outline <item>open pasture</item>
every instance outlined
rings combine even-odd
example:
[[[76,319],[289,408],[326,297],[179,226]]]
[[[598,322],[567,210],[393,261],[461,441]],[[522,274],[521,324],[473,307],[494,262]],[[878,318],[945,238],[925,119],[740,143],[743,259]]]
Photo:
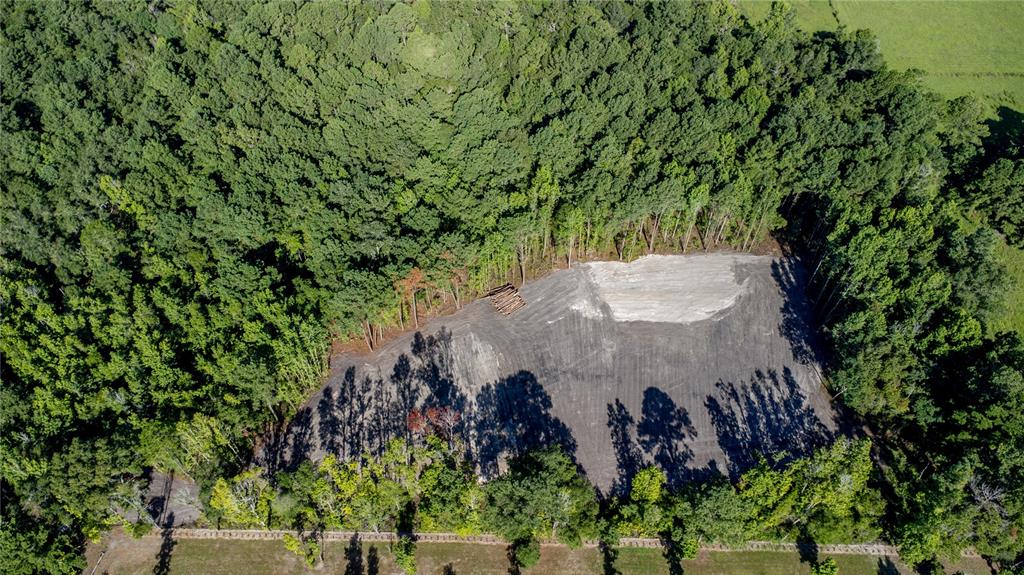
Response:
[[[992,113],[1001,105],[1018,110],[1024,108],[1024,20],[1024,2],[979,0],[929,1],[804,0],[793,2],[797,25],[807,31],[834,31],[841,25],[849,29],[870,29],[878,39],[879,48],[891,67],[901,70],[918,69],[924,72],[923,80],[927,86],[948,99],[972,93],[988,104]],[[739,2],[742,11],[756,20],[768,11],[771,2],[758,0]]]

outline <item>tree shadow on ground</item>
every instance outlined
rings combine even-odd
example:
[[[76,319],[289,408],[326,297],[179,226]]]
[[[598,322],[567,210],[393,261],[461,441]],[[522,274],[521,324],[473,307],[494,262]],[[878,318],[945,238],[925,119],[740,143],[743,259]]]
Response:
[[[800,389],[789,368],[784,368],[782,378],[773,369],[766,373],[757,370],[748,383],[736,383],[720,381],[716,384],[717,394],[707,396],[705,403],[716,431],[719,444],[727,458],[729,476],[734,482],[745,471],[756,465],[761,457],[796,457],[808,455],[816,448],[828,443],[834,436],[808,405],[806,396]]]
[[[174,477],[173,471],[167,474],[155,473],[153,469],[148,472],[149,487],[152,488],[156,481],[161,481],[159,495],[153,496],[144,502],[146,512],[152,518],[155,525],[162,526],[173,527],[173,512],[171,514],[172,522],[168,524],[166,515],[169,511],[170,501]]]
[[[706,481],[721,474],[714,461],[708,466],[697,468],[690,465],[694,455],[690,443],[696,439],[697,432],[686,410],[678,405],[666,392],[654,387],[644,389],[641,411],[641,420],[637,422],[624,404],[618,399],[607,405],[608,425],[615,454],[618,474],[611,488],[611,494],[623,496],[628,494],[633,478],[640,469],[652,462],[665,473],[669,485],[675,489],[687,483]]]
[[[367,552],[366,571],[366,575],[379,575],[380,563],[378,552],[376,546],[371,545]]]
[[[509,544],[506,548],[506,556],[509,566],[508,571],[508,575],[521,575],[522,572],[517,558],[515,554],[515,548],[513,544]]]
[[[379,371],[360,374],[355,366],[347,367],[340,378],[324,388],[315,404],[315,415],[310,407],[301,408],[283,433],[275,434],[264,450],[267,466],[274,470],[292,470],[310,457],[315,450],[336,455],[342,459],[352,459],[364,453],[379,454],[385,449],[392,438],[410,436],[408,418],[413,409],[443,407],[462,414],[467,408],[467,397],[457,386],[452,373],[451,332],[442,327],[436,334],[425,336],[417,331],[410,344],[410,352],[400,354],[396,359],[388,376],[384,377]],[[468,432],[461,418],[450,432],[464,441],[468,440]]]
[[[324,389],[316,403],[316,419],[308,406],[300,410],[291,423],[284,438],[268,448],[272,452],[273,470],[291,470],[310,457],[315,447],[344,459],[352,459],[364,453],[376,455],[384,451],[391,439],[402,437],[411,440],[413,412],[440,409],[450,410],[458,415],[448,420],[443,431],[466,446],[485,476],[497,474],[499,461],[537,447],[558,445],[571,456],[575,455],[576,443],[567,425],[551,414],[552,399],[532,373],[521,371],[484,386],[471,402],[454,378],[450,330],[442,327],[437,333],[425,336],[418,332],[413,335],[409,352],[398,355],[386,378],[379,373],[359,373],[356,367],[348,367],[339,380]]]
[[[413,337],[412,348],[413,356],[418,364],[415,371],[416,380],[426,393],[420,404],[422,409],[428,412],[433,409],[444,409],[452,411],[460,416],[453,426],[445,432],[465,443],[469,440],[465,419],[460,417],[468,411],[468,400],[466,395],[457,385],[454,375],[451,343],[452,337],[450,330],[442,327],[436,334],[424,337],[418,333]]]
[[[363,560],[361,540],[358,534],[353,534],[350,538],[344,552],[345,566],[344,575],[364,575],[365,573]]]
[[[985,138],[983,144],[987,155],[991,157],[1007,155],[1024,151],[1024,113],[1018,111],[1005,106],[1000,106],[997,111],[997,118],[985,121],[989,131],[989,136]]]
[[[635,420],[623,403],[617,397],[614,402],[607,405],[608,421],[607,425],[610,430],[612,445],[615,452],[618,475],[614,481],[611,490],[612,494],[622,496],[628,494],[634,476],[644,465],[643,455],[634,437]]]
[[[669,485],[673,487],[677,487],[692,479],[687,467],[694,453],[687,443],[696,438],[697,433],[686,410],[678,406],[670,396],[662,390],[649,386],[643,394],[641,419],[637,425],[637,434],[640,445],[666,475]]]
[[[806,532],[802,532],[797,539],[796,544],[801,563],[806,563],[813,567],[819,560],[819,548],[816,542]]]
[[[813,310],[803,288],[806,283],[805,273],[794,258],[784,258],[771,262],[771,274],[784,295],[784,303],[781,309],[782,320],[778,327],[780,333],[789,342],[794,359],[802,365],[820,365],[823,360],[823,353],[813,319]]]
[[[683,575],[684,573],[682,562],[684,558],[677,546],[667,539],[662,539],[662,553],[668,565],[668,573],[671,575]]]
[[[343,446],[326,435],[321,435],[321,444],[329,453],[333,447],[342,458],[353,458],[364,452],[379,454],[386,448],[391,439],[398,437],[410,438],[411,432],[408,423],[409,414],[417,409],[428,407],[444,407],[462,413],[466,408],[466,397],[455,384],[452,369],[450,344],[452,332],[442,327],[435,335],[424,336],[419,332],[414,334],[409,353],[401,353],[395,361],[387,380],[379,375],[365,374],[357,380],[355,367],[348,368],[339,385],[339,392],[332,411],[341,413],[340,424],[322,426],[322,432],[340,434],[343,438]],[[464,437],[465,431],[460,422],[452,431]],[[325,393],[324,399],[330,400]]]
[[[877,567],[877,575],[900,575],[900,570],[890,557],[878,558]]]
[[[447,407],[462,411],[466,406],[466,396],[457,386],[453,376],[451,343],[452,337],[450,330],[442,327],[436,334],[424,337],[419,333],[414,335],[411,349],[413,356],[417,361],[416,378],[425,388],[427,394],[423,403],[423,407]]]
[[[166,526],[161,529],[161,545],[157,555],[157,563],[153,570],[153,575],[168,575],[170,572],[171,559],[176,542],[173,538],[173,532],[174,514],[172,512],[167,514],[167,521]]]
[[[621,575],[621,571],[616,567],[615,563],[618,558],[619,553],[617,548],[602,541],[597,545],[602,558],[602,575]]]
[[[274,431],[268,444],[265,448],[265,464],[271,471],[284,470],[292,471],[308,458],[314,445],[314,433],[313,412],[311,408],[305,407],[298,411],[286,428]]]
[[[330,453],[337,453],[342,451],[342,443],[344,437],[343,420],[337,408],[337,401],[335,389],[328,386],[323,390],[321,398],[317,403],[318,423],[318,433],[323,449]],[[350,372],[355,371],[350,368],[345,377],[350,377]]]
[[[343,410],[343,418],[345,422],[344,448],[340,455],[345,458],[355,458],[368,446],[371,433],[371,421],[368,411],[372,401],[372,390],[376,387],[380,387],[380,380],[375,380],[368,375],[357,379],[354,368],[350,368],[352,376],[348,378],[348,369],[344,382],[345,386],[340,388],[340,392],[338,396],[338,407]]]
[[[552,400],[533,374],[526,371],[521,371],[494,383],[483,386],[476,397],[472,418],[473,436],[475,447],[474,455],[481,473],[486,478],[498,475],[500,461],[526,452],[535,448],[556,445],[562,448],[567,455],[573,458],[576,450],[576,441],[567,425],[551,414]]]
[[[371,420],[370,431],[366,439],[373,453],[380,453],[385,450],[390,440],[396,437],[412,438],[407,423],[408,414],[418,405],[421,389],[420,383],[417,379],[408,355],[403,353],[397,358],[389,378],[389,385],[379,383],[373,386],[374,396],[369,411],[374,415]]]

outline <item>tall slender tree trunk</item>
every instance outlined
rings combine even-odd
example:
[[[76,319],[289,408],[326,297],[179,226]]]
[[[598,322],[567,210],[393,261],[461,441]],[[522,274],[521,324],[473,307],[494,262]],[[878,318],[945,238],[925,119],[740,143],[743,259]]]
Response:
[[[743,252],[753,248],[752,247],[754,242],[756,242],[758,236],[761,228],[766,218],[768,210],[767,203],[766,201],[766,206],[761,215],[755,228],[753,228],[753,233],[744,242]]]
[[[716,246],[720,243],[721,239],[729,220],[729,214],[727,213],[722,216],[721,222],[715,237],[714,243]]]
[[[822,265],[828,254],[827,249],[821,256],[814,270],[807,283],[808,286],[811,285],[815,278]]]
[[[824,324],[830,319],[833,314],[839,307],[842,304],[844,296],[848,293],[849,289],[844,289],[836,299],[834,303],[820,322]],[[833,295],[838,292],[838,290],[834,290]]]
[[[364,340],[368,347],[371,352],[373,351],[373,343],[368,320],[361,323],[362,331],[363,329]]]
[[[525,283],[525,249],[521,243],[517,251],[517,253],[521,275],[521,285]]]
[[[694,210],[694,212],[687,229],[685,239],[682,246],[684,255],[687,251],[693,228],[696,222],[697,216],[699,210]]]
[[[779,208],[784,211],[787,217],[791,215],[793,206],[796,200],[797,194],[793,194],[791,193],[784,198],[783,205]]]
[[[746,252],[747,250],[747,245],[750,240],[752,233],[753,228],[747,226],[747,232],[741,244],[741,251]]]
[[[817,236],[821,227],[824,218],[818,218],[813,231],[812,230],[811,239],[812,240],[811,245],[815,245]]]
[[[830,283],[832,279],[831,275],[826,275],[821,286],[818,291],[814,298],[814,304],[816,308],[820,304],[821,298],[824,294],[825,290]]]
[[[841,290],[841,280],[833,283],[833,287],[829,294],[828,298],[826,298],[825,302],[820,309],[823,310],[829,309],[832,304],[833,300],[836,298],[837,294],[846,294],[847,289]],[[842,295],[838,297],[841,301]],[[830,311],[828,315],[831,315]]]
[[[592,239],[591,237],[592,229],[592,225],[590,220],[588,217],[586,225],[586,232],[579,248],[579,252],[584,254],[589,253],[590,248]]]
[[[451,288],[453,297],[455,301],[456,307],[457,309],[461,309],[461,304],[459,296],[458,289],[454,282],[451,282],[452,286]]]
[[[758,239],[760,235],[760,232],[767,218],[767,210],[762,215],[757,224],[751,237],[748,245],[746,250],[751,250],[754,244]]]
[[[418,316],[416,300],[416,290],[413,290],[411,295],[412,307],[412,311],[414,322],[415,329],[419,329],[418,320]]]
[[[648,254],[653,253],[658,230],[660,224],[661,214],[659,213],[654,220],[651,230],[649,238]]]
[[[642,223],[635,226],[633,237],[631,243],[631,253],[633,253],[641,231],[642,229]]]
[[[652,241],[647,227],[645,226],[646,222],[646,217],[642,221],[640,227],[640,232],[642,237],[646,252],[649,253],[649,246]]]
[[[707,226],[705,231],[702,237],[702,245],[705,252],[709,249],[709,241],[713,239],[711,236],[714,225],[714,211],[712,210],[708,217]]]
[[[667,242],[676,237],[676,232],[678,229],[680,219],[677,213],[671,229],[665,236],[664,239]]]

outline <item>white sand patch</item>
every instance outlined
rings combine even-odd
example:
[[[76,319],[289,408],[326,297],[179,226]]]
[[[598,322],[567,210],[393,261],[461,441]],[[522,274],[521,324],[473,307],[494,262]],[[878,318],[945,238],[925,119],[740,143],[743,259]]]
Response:
[[[595,301],[595,297],[589,290],[581,289],[577,298],[569,305],[570,309],[577,312],[586,317],[593,318],[599,318],[603,317],[603,313],[599,306],[599,301]]]
[[[497,381],[502,373],[501,358],[490,343],[479,338],[475,333],[470,331],[459,337],[451,348],[455,351],[452,356],[455,375],[461,385],[466,389],[475,391],[485,383]]]
[[[746,289],[746,284],[741,284],[736,278],[736,265],[747,261],[755,261],[759,256],[714,254],[687,256],[647,256],[630,263],[612,262],[597,262],[586,264],[586,273],[594,289],[578,291],[580,297],[569,306],[587,317],[602,318],[602,304],[606,304],[614,320],[622,322],[636,321],[682,323],[690,323],[708,319],[733,306]]]

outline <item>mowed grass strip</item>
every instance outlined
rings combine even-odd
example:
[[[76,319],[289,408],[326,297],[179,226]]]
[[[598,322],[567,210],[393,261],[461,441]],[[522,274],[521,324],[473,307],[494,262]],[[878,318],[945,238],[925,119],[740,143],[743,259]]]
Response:
[[[1024,13],[1024,2],[1010,1],[961,0],[955,1],[893,1],[835,0],[834,5],[842,23],[852,29],[870,29],[877,35],[881,51],[894,69],[918,68],[926,72],[925,82],[948,98],[971,93],[996,103],[1018,108],[1024,103]]]
[[[871,29],[878,37],[882,51],[889,63],[896,68],[919,68],[934,74],[1024,73],[1024,46],[1020,41],[1024,28],[1024,3],[1015,1],[987,1],[983,0],[931,1],[906,0],[894,1],[835,0],[834,5],[842,23],[852,29]]]
[[[324,564],[314,571],[309,569],[279,541],[199,540],[178,540],[169,545],[156,536],[134,540],[116,531],[88,551],[89,566],[84,572],[90,573],[101,552],[105,551],[96,572],[124,575],[147,575],[158,572],[173,574],[252,575],[323,573],[382,575],[400,573],[387,544],[364,544],[357,546],[340,542],[328,542]],[[669,568],[660,549],[623,548],[616,550],[609,566],[599,550],[593,548],[572,550],[562,546],[544,546],[539,564],[524,573],[560,575],[617,572],[623,575],[651,575],[668,572]],[[504,546],[461,543],[422,543],[417,546],[418,574],[507,575],[509,564]],[[777,552],[702,552],[696,560],[682,562],[687,575],[793,575],[810,573],[810,564],[795,553]],[[844,575],[862,575],[911,573],[906,567],[889,559],[869,556],[837,555],[835,559]]]

